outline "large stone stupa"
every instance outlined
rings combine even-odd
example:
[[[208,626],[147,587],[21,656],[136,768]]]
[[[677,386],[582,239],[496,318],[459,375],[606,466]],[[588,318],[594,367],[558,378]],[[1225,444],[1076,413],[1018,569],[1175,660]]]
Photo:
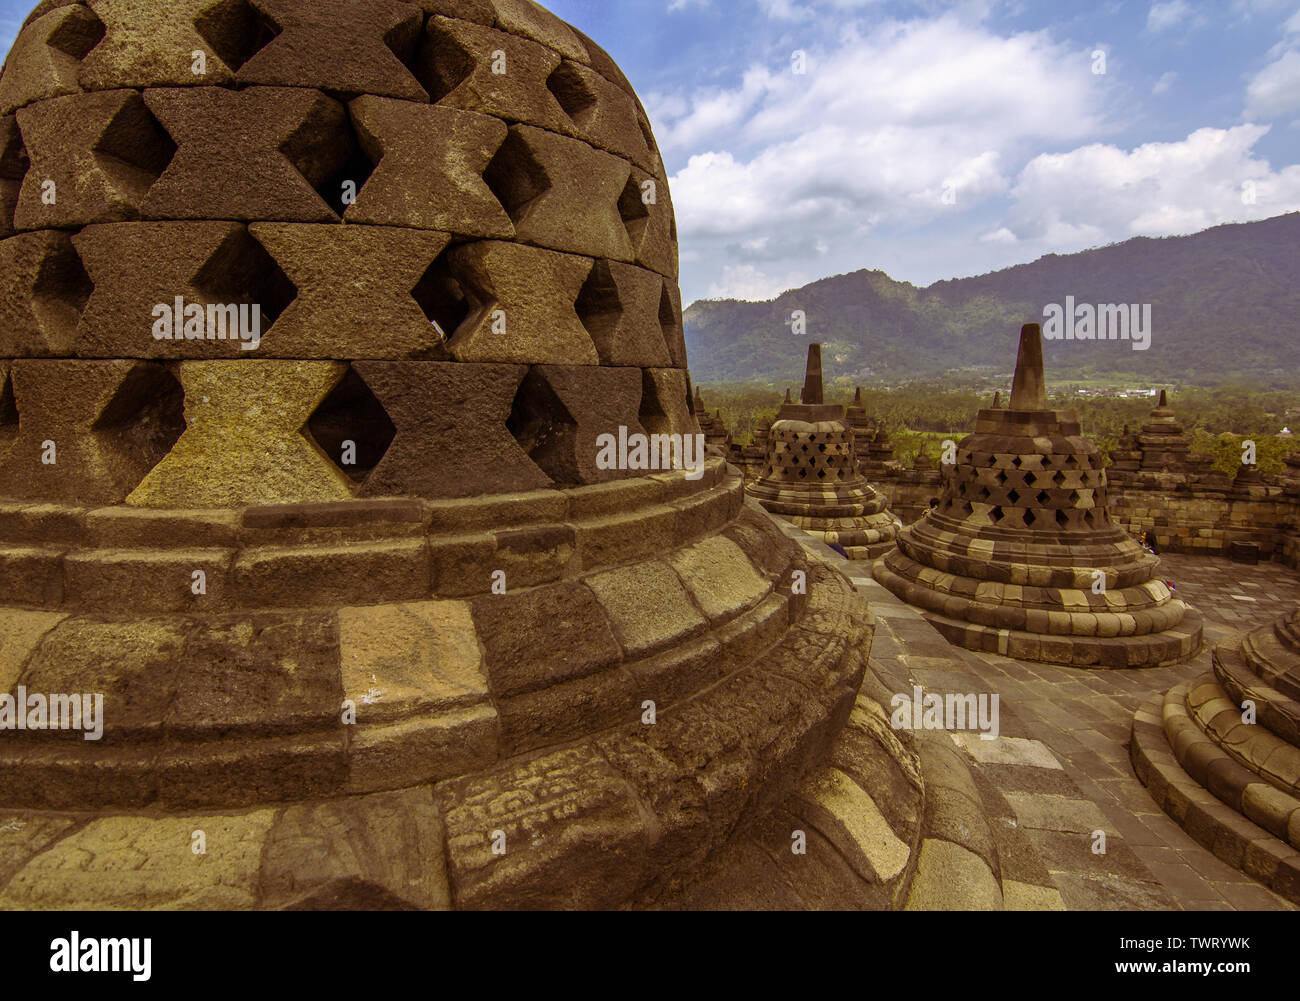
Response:
[[[888,510],[886,499],[860,475],[855,441],[857,432],[847,423],[843,406],[824,404],[820,344],[809,345],[805,382],[798,405],[787,400],[780,408],[768,435],[768,457],[763,475],[748,491],[764,508],[829,543],[838,543],[853,559],[873,559],[892,548],[902,522]]]
[[[847,722],[870,650],[864,603],[843,578],[807,556],[743,498],[741,478],[714,457],[697,469],[608,469],[597,463],[601,435],[694,435],[677,278],[676,229],[664,167],[640,102],[612,60],[591,41],[529,0],[287,0],[44,3],[23,26],[0,78],[0,318],[0,692],[11,698],[0,741],[0,907],[615,907],[647,901],[688,876],[799,783]],[[38,725],[32,698],[58,696],[64,723],[82,694],[103,696],[100,739]]]
[[[1031,323],[1022,330],[1010,408],[980,410],[974,433],[959,443],[955,464],[942,466],[942,490],[938,506],[900,533],[898,548],[873,566],[876,579],[901,598],[924,610],[927,618],[950,642],[972,649],[1058,664],[1120,668],[1148,666],[1184,659],[1200,649],[1202,629],[1198,614],[1178,599],[1155,573],[1160,562],[1110,520],[1106,497],[1106,475],[1101,454],[1082,433],[1076,413],[1047,409],[1040,326]]]

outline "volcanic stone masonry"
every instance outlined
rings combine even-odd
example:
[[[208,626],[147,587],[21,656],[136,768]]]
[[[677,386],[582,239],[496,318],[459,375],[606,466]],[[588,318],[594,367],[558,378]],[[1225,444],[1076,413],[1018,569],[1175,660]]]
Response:
[[[886,501],[859,473],[854,431],[845,422],[844,407],[824,404],[820,344],[809,345],[805,382],[800,404],[784,403],[768,433],[768,455],[764,474],[748,491],[764,508],[829,543],[838,543],[852,559],[874,559],[892,547],[902,523],[887,509]]]
[[[677,283],[676,229],[665,172],[641,104],[612,60],[594,43],[529,0],[252,0],[242,3],[43,0],[20,31],[0,84],[0,707],[0,908],[559,907],[669,906],[720,855],[806,832],[810,852],[784,860],[797,905],[897,907],[945,882],[942,864],[917,865],[926,812],[921,764],[954,750],[890,731],[882,704],[909,680],[879,681],[867,665],[873,626],[855,589],[744,500],[740,476],[712,457],[702,475],[597,469],[601,433],[695,434]],[[155,308],[180,298],[197,307],[261,306],[261,338],[154,337]],[[23,693],[103,694],[102,740],[69,730],[12,727]]]
[[[1134,718],[1130,750],[1134,769],[1157,803],[1195,839],[1225,862],[1262,881],[1280,895],[1300,904],[1300,611],[1213,649],[1212,671],[1178,685],[1139,708]]]
[[[928,620],[953,644],[1023,659],[1078,666],[1117,668],[1151,666],[1188,657],[1200,650],[1202,630],[1198,614],[1176,598],[1156,575],[1159,561],[1110,520],[1106,497],[1107,480],[1101,454],[1083,435],[1075,412],[1047,410],[1040,326],[1031,323],[1022,329],[1010,408],[980,410],[974,433],[959,443],[956,463],[942,467],[942,490],[937,507],[898,534],[898,548],[873,565],[874,577],[896,595],[923,610]]]

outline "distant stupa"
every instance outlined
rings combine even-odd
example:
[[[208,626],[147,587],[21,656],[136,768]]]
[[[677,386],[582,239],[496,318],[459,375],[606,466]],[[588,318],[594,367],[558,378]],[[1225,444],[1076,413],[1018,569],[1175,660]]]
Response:
[[[960,442],[955,464],[942,466],[943,488],[938,506],[899,534],[898,548],[874,565],[875,578],[898,596],[924,610],[929,621],[952,642],[967,648],[1052,663],[1119,668],[1149,666],[1186,658],[1201,648],[1201,619],[1155,576],[1159,561],[1110,520],[1106,499],[1106,475],[1101,454],[1082,432],[1075,412],[1047,410],[1040,326],[1031,323],[1022,330],[1010,408],[980,410],[974,433]]]
[[[768,460],[762,478],[748,491],[763,507],[830,543],[838,543],[854,559],[873,559],[892,547],[901,523],[887,508],[885,499],[859,473],[854,431],[846,421],[844,407],[824,404],[820,344],[810,344],[800,404],[789,403],[789,394],[768,434]]]

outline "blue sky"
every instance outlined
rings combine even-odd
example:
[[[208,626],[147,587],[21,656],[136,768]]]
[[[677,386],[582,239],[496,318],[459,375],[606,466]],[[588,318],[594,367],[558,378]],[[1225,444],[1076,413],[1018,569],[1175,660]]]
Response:
[[[889,0],[549,0],[548,7],[598,41],[618,60],[646,104],[670,173],[682,244],[682,283],[685,302],[707,297],[767,298],[820,277],[871,267],[919,286],[1144,235],[1175,235],[1300,209],[1300,0],[1113,2],[1084,5],[1015,0],[893,2]],[[5,49],[32,3],[0,0],[0,47]],[[795,73],[795,52],[803,52],[805,73]]]

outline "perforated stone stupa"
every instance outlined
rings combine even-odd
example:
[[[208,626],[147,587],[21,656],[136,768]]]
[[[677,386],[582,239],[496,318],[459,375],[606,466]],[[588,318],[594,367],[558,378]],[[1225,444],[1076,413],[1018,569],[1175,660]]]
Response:
[[[642,106],[612,60],[590,40],[528,0],[44,1],[22,28],[0,82],[0,693],[102,693],[102,740],[53,729],[0,729],[0,811],[23,820],[1,830],[0,907],[615,907],[659,898],[791,791],[845,725],[863,675],[870,636],[861,600],[844,579],[807,557],[742,497],[741,478],[714,457],[700,471],[603,469],[596,463],[600,435],[694,435],[677,279],[676,230],[666,175]],[[197,828],[206,831],[206,855],[189,850]]]
[[[829,543],[838,543],[853,559],[874,559],[892,547],[902,523],[888,510],[886,499],[860,475],[855,440],[857,432],[846,422],[844,407],[824,403],[820,344],[810,344],[801,403],[784,402],[768,434],[768,458],[763,475],[748,492],[766,509]]]
[[[1299,608],[1287,617],[1213,649],[1212,671],[1178,685],[1141,707],[1135,715],[1130,748],[1134,769],[1157,803],[1198,841],[1225,861],[1300,904],[1300,612]]]
[[[1198,614],[1175,597],[1156,573],[1160,561],[1110,521],[1106,499],[1106,475],[1101,454],[1083,435],[1075,412],[1047,410],[1040,327],[1033,323],[1022,330],[1010,408],[980,410],[974,433],[959,443],[956,464],[942,466],[942,490],[938,506],[899,534],[898,548],[873,566],[875,578],[899,597],[918,607],[949,641],[968,648],[1052,663],[1121,668],[1153,665],[1185,658],[1201,648],[1201,626]]]

